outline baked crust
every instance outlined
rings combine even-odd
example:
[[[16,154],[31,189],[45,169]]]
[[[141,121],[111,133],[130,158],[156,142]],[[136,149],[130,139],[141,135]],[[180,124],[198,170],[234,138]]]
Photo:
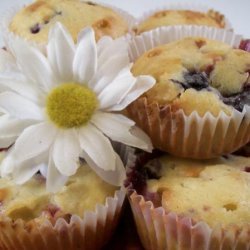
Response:
[[[225,28],[225,20],[224,16],[220,14],[220,13],[213,10],[209,10],[207,13],[197,12],[199,11],[183,10],[162,10],[164,11],[159,11],[155,13],[139,24],[136,29],[138,34],[157,28],[157,27],[173,25],[201,25],[213,27],[218,28]]]
[[[246,157],[231,156],[218,158],[213,160],[201,161],[197,161],[177,158],[170,156],[164,156],[158,159],[161,165],[161,171],[157,174],[162,177],[157,179],[152,179],[147,181],[147,190],[152,193],[157,192],[161,197],[161,204],[166,211],[170,211],[190,217],[195,221],[204,221],[213,228],[219,225],[227,226],[231,224],[242,225],[250,222],[250,216],[249,211],[250,207],[249,200],[250,199],[248,190],[250,183],[250,159]],[[153,163],[150,165],[152,169]]]

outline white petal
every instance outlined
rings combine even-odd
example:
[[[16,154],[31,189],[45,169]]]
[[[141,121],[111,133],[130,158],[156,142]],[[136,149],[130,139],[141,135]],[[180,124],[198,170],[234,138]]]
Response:
[[[31,161],[25,161],[25,163],[24,163],[16,169],[14,170],[13,174],[13,178],[15,183],[21,185],[23,184],[32,178],[39,170],[43,165],[44,164],[38,165],[33,165],[33,162]]]
[[[123,143],[127,145],[143,149],[143,150],[151,152],[152,150],[152,145],[149,137],[141,130],[132,125],[131,127],[131,120],[128,119],[123,116],[118,114],[103,113],[99,112],[101,113],[97,113],[92,117],[92,121],[95,125],[98,128],[105,134],[113,140],[119,142]]]
[[[152,152],[153,148],[153,146],[150,138],[143,130],[136,126],[133,126],[130,131],[131,134],[136,138],[138,138],[138,145],[137,142],[135,142],[134,147],[137,147],[142,149],[148,152]],[[143,143],[141,144],[140,145],[140,140]],[[131,145],[132,147],[132,144]]]
[[[39,170],[42,176],[45,178],[47,177],[48,167],[48,165],[45,164],[41,165],[41,166]]]
[[[4,116],[0,116],[0,138],[3,136],[14,136],[18,135],[27,127],[35,123],[35,121],[33,120],[25,120],[13,119],[8,115],[2,115]]]
[[[56,86],[57,82],[56,78],[47,59],[46,58],[39,50],[32,47],[26,42],[22,41],[19,39],[13,39],[11,46],[17,59],[17,62],[19,66],[22,70],[28,79],[32,80],[33,83],[38,85],[46,91],[48,91],[52,88]]]
[[[53,160],[55,164],[56,167],[60,173],[66,176],[70,176],[75,174],[79,166],[79,160],[80,150],[81,152],[79,141],[76,134],[75,130],[71,129],[72,130],[63,130],[58,133],[53,147]]]
[[[34,102],[39,104],[44,102],[45,98],[44,96],[44,92],[36,87],[34,84],[30,83],[29,82],[23,75],[17,72],[6,72],[4,73],[0,73],[0,89],[2,92],[7,90],[11,90],[16,92]]]
[[[109,84],[119,73],[123,68],[128,66],[129,64],[128,50],[127,49],[128,45],[126,41],[121,38],[114,40],[109,37],[104,37],[99,40],[97,45],[98,53],[98,66],[97,71],[95,75],[89,83],[89,87],[95,90],[94,91],[98,93],[103,90],[103,88]]]
[[[75,51],[75,47],[74,42],[70,34],[66,29],[61,23],[56,23],[50,30],[47,48],[48,54],[48,59],[53,68],[57,74],[59,79],[62,81],[67,82],[73,79],[73,62]]]
[[[97,166],[105,170],[114,170],[115,168],[115,153],[109,140],[97,129],[93,126],[89,124],[79,130],[79,138],[81,149],[88,154],[89,157],[94,161]]]
[[[126,173],[125,168],[119,156],[115,153],[116,156],[115,161],[115,170],[111,171],[104,170],[102,169],[98,166],[95,163],[87,154],[83,152],[83,157],[86,161],[89,166],[90,167],[95,171],[98,176],[106,182],[112,185],[117,186],[122,186],[124,181],[126,177]]]
[[[9,147],[14,144],[16,140],[18,137],[19,136],[1,136],[0,139],[0,149],[5,149]]]
[[[106,86],[98,96],[100,106],[102,110],[103,110],[107,109],[120,102],[130,91],[133,87],[136,81],[136,77],[135,79],[130,72],[130,70],[128,66],[125,71],[123,69],[122,71],[113,81]]]
[[[128,45],[127,41],[123,38],[119,38],[114,40],[112,38],[105,36],[99,40],[97,44],[98,56],[98,70],[106,62],[114,55],[119,55],[126,59],[126,64],[123,66],[125,66],[130,63],[129,62],[128,49]],[[119,72],[122,67],[117,71]]]
[[[26,182],[34,176],[44,165],[44,163],[48,157],[48,152],[45,152],[35,157],[24,161],[17,161],[13,154],[14,150],[10,153],[10,156],[13,156],[14,168],[12,171],[12,176],[14,180],[17,184],[22,184]]]
[[[119,55],[114,55],[109,58],[97,71],[95,75],[91,80],[88,85],[91,89],[92,88],[95,92],[100,93],[103,89],[105,87],[116,78],[119,73],[126,67],[130,67],[126,54],[117,54]],[[103,83],[103,79],[104,77],[105,81]]]
[[[42,109],[36,105],[36,104],[17,94],[12,92],[4,92],[0,94],[0,107],[5,110],[13,117],[21,119],[25,119],[42,120],[43,116]]]
[[[108,36],[104,36],[100,38],[97,43],[97,47],[98,57],[100,57],[103,52],[109,49],[111,49],[111,46],[110,46],[113,41],[114,41],[112,37]]]
[[[8,112],[4,109],[0,107],[0,116],[8,114]]]
[[[75,53],[75,57],[73,63],[73,69],[74,75],[77,81],[81,83],[86,83],[92,78],[96,71],[97,65],[97,52],[95,38],[94,32],[91,28],[87,28],[83,30],[82,34],[82,38],[77,48]]]
[[[25,128],[35,123],[31,120],[24,120],[12,119],[8,116],[10,115],[4,115],[0,117],[0,148],[7,148],[13,144],[17,138]]]
[[[54,127],[48,123],[44,122],[36,125],[31,126],[25,129],[23,132],[16,141],[15,146],[14,144],[13,157],[18,161],[24,161],[28,159],[33,158],[48,150],[56,136],[57,131],[55,127]]]
[[[11,154],[11,150],[12,152],[11,148],[7,154],[1,163],[0,168],[1,177],[4,178],[5,178],[9,177],[11,173],[15,167],[15,162]]]
[[[120,102],[113,105],[112,107],[108,108],[108,111],[119,111],[125,109],[128,105],[139,97],[145,92],[147,91],[154,86],[155,82],[155,79],[149,76],[140,76],[136,78],[136,82],[133,87],[129,92]]]
[[[50,155],[48,168],[47,172],[46,187],[47,191],[50,192],[56,193],[56,192],[60,191],[60,190],[64,185],[67,181],[68,177],[62,175],[57,169],[53,161],[52,156],[53,155]]]
[[[8,52],[2,49],[0,49],[0,72],[7,70],[11,68],[16,68],[15,61],[14,57]]]

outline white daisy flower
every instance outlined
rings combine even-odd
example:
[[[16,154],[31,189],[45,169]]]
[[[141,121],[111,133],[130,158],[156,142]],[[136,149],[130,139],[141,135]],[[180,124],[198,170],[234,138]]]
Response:
[[[96,173],[106,181],[114,185],[121,185],[125,175],[124,167],[119,157],[113,149],[109,139],[149,151],[153,149],[148,137],[136,127],[134,122],[117,112],[122,110],[133,101],[154,85],[155,80],[148,76],[135,77],[131,74],[126,42],[122,39],[114,40],[105,36],[96,44],[93,30],[89,27],[81,32],[77,46],[69,33],[61,24],[57,23],[50,31],[46,54],[20,40],[13,40],[11,46],[16,62],[14,64],[13,57],[5,55],[6,70],[0,74],[0,110],[5,113],[0,119],[0,148],[7,148],[13,145],[1,166],[1,176],[6,177],[10,176],[19,184],[25,183],[39,170],[46,174],[48,191],[54,192],[61,188],[65,183],[68,177],[75,174],[79,166],[79,159],[83,158]]]

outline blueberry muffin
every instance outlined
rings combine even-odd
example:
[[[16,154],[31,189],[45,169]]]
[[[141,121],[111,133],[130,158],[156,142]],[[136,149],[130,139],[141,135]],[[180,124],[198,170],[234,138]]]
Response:
[[[136,29],[137,34],[138,34],[157,28],[162,26],[179,25],[200,25],[213,27],[218,28],[225,28],[225,19],[223,15],[216,11],[210,10],[205,13],[197,11],[187,10],[162,10],[164,11],[159,11],[150,16],[140,23],[139,24]]]
[[[46,191],[46,183],[42,175],[38,174],[25,184],[18,186],[11,181],[6,179],[0,179],[0,249],[78,249],[83,248],[88,249],[89,245],[96,249],[100,248],[109,239],[118,220],[122,202],[121,197],[119,202],[114,199],[117,188],[106,183],[102,180],[84,163],[75,175],[70,177],[64,187],[58,192],[53,194]],[[86,214],[87,211],[91,211],[91,216]],[[108,196],[108,203],[104,205]]]
[[[78,0],[37,0],[37,1],[29,5],[22,9],[14,16],[9,25],[9,30],[15,34],[29,40],[45,44],[48,38],[48,33],[51,27],[57,22],[61,22],[70,32],[75,41],[76,41],[78,33],[84,28],[91,25],[95,31],[96,37],[97,40],[106,35],[116,38],[126,34],[128,30],[128,25],[124,19],[117,13],[111,9],[91,2],[85,2]]]
[[[199,158],[209,158],[232,152],[250,140],[249,125],[248,119],[245,119],[247,123],[242,131],[248,131],[242,142],[242,135],[238,135],[241,142],[237,142],[237,125],[230,126],[221,124],[214,125],[213,121],[217,123],[222,114],[230,121],[227,122],[233,122],[233,118],[236,113],[245,116],[245,109],[250,106],[250,53],[239,49],[234,49],[224,43],[217,41],[199,37],[189,37],[177,41],[156,47],[145,53],[135,62],[132,71],[134,75],[152,75],[156,80],[155,86],[134,102],[128,109],[129,116],[137,122],[150,136],[155,146],[160,149],[179,156]],[[230,133],[227,144],[221,147],[221,140],[227,140],[224,135]],[[197,154],[191,150],[200,150],[200,153]],[[244,119],[243,119],[241,125],[244,125]],[[200,126],[206,126],[205,130]],[[176,136],[172,137],[174,133]]]
[[[176,245],[184,244],[187,249],[238,249],[232,247],[241,243],[239,238],[243,231],[250,229],[250,216],[249,212],[250,206],[249,200],[250,172],[250,158],[229,155],[229,156],[206,161],[182,159],[166,155],[150,159],[142,166],[133,167],[129,174],[130,188],[131,195],[130,200],[134,212],[134,216],[137,221],[137,227],[143,239],[145,238],[144,246],[148,249],[153,249],[151,245],[160,246],[156,249],[167,249],[162,246],[169,243],[176,232],[170,230],[178,230],[178,238],[172,239]],[[203,223],[203,231],[199,231],[199,240],[201,245],[196,248],[191,248],[190,244],[194,244],[195,238],[195,228]],[[139,227],[144,224],[141,214],[147,215],[147,223],[145,223],[147,232],[147,237],[145,237],[143,229]],[[245,249],[250,239],[248,233],[244,239],[245,248],[238,248]],[[151,200],[153,208],[144,203]],[[203,248],[201,241],[205,241],[206,247]],[[155,225],[153,232],[150,230],[153,225]],[[216,247],[214,240],[217,238]],[[174,213],[178,217],[173,217]],[[226,248],[223,244],[228,244]],[[160,213],[156,211],[165,211]],[[157,242],[153,243],[155,238]],[[228,239],[227,243],[223,241]]]

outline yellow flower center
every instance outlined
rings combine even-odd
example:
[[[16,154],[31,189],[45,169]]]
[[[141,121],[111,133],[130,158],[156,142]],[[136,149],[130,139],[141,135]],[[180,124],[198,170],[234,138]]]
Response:
[[[46,105],[46,110],[49,117],[51,121],[61,128],[67,128],[80,127],[86,124],[91,118],[97,107],[98,103],[97,97],[93,91],[86,86],[75,83],[64,83],[53,89],[47,98]]]

